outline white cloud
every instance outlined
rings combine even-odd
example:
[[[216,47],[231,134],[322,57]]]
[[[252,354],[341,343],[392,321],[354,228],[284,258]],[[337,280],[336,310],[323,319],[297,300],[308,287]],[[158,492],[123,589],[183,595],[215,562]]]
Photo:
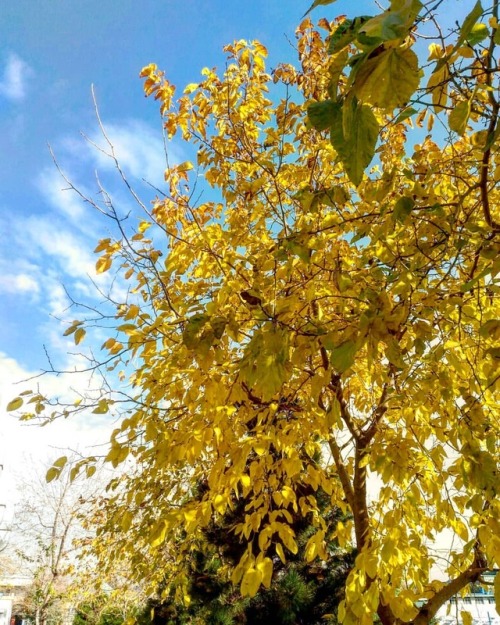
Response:
[[[157,186],[163,184],[166,165],[165,149],[160,129],[154,129],[142,122],[135,119],[121,123],[105,124],[105,133],[113,147],[115,155],[125,175],[130,175],[138,179],[143,179]],[[89,142],[90,154],[95,161],[98,167],[108,171],[116,169],[113,159],[109,157],[110,147],[103,136],[96,132],[90,137],[91,141],[101,147],[103,151],[97,149]],[[179,162],[179,150],[169,146],[169,163]]]
[[[33,377],[38,373],[26,369],[13,358],[0,351],[0,415],[2,442],[0,449],[0,462],[4,469],[1,477],[2,485],[2,503],[12,505],[15,494],[14,476],[30,470],[28,458],[37,461],[46,461],[50,457],[54,458],[64,454],[67,449],[77,450],[83,453],[95,454],[95,447],[106,443],[113,427],[112,419],[106,416],[98,416],[89,414],[60,419],[44,427],[23,423],[5,410],[8,402],[25,390],[38,390],[47,396],[60,398],[64,400],[74,399],[74,391],[85,392],[92,388],[93,384],[88,373],[71,373],[54,376]],[[77,364],[78,358],[71,357],[66,364],[68,371]]]
[[[81,199],[74,190],[70,189],[61,175],[54,166],[45,168],[40,174],[37,180],[37,185],[49,204],[70,221],[81,229],[85,229],[89,217],[90,209]]]
[[[26,273],[15,273],[13,274],[6,274],[0,275],[0,292],[11,294],[26,294],[34,298],[40,291],[40,288],[36,278],[33,276]]]
[[[27,82],[33,72],[30,66],[17,55],[12,53],[8,56],[2,79],[0,82],[0,94],[10,100],[18,101],[25,98],[27,90]]]
[[[67,229],[55,219],[48,217],[34,217],[26,220],[23,225],[23,235],[25,239],[25,251],[37,260],[42,261],[40,251],[45,256],[55,260],[61,273],[61,277],[68,276],[72,278],[80,278],[90,275],[95,275],[95,259],[92,253],[91,244],[85,239]]]

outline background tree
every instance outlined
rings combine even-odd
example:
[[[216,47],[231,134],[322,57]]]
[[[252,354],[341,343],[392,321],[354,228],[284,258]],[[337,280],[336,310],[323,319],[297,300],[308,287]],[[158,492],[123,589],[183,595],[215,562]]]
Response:
[[[306,561],[304,551],[309,538],[316,532],[314,526],[300,514],[291,511],[291,526],[297,538],[298,552],[284,561],[276,557],[274,569],[274,582],[269,589],[261,588],[254,597],[241,597],[231,582],[230,572],[239,562],[246,548],[239,538],[233,534],[232,529],[244,520],[247,501],[240,497],[218,522],[213,522],[204,530],[202,539],[192,546],[187,562],[187,582],[190,601],[187,606],[175,600],[175,593],[170,591],[166,599],[154,598],[147,603],[140,621],[150,622],[153,609],[153,625],[169,625],[189,623],[201,623],[209,625],[229,625],[237,623],[265,624],[272,621],[277,625],[284,625],[296,623],[315,625],[325,622],[325,614],[330,622],[336,622],[336,617],[346,578],[354,563],[354,554],[339,548],[334,539],[324,546],[328,556],[328,563]],[[330,532],[334,530],[338,521],[347,519],[338,511],[330,511],[323,517]],[[320,515],[329,507],[329,496],[319,489],[316,495]],[[199,484],[194,497],[202,500],[207,484]],[[162,591],[158,597],[167,595]],[[309,487],[309,495],[314,493]]]
[[[19,570],[32,577],[32,584],[27,588],[22,607],[23,614],[37,625],[59,624],[68,622],[71,605],[70,586],[77,557],[77,548],[75,540],[82,537],[81,518],[88,504],[83,495],[88,489],[88,485],[82,486],[80,481],[75,482],[71,480],[71,461],[63,472],[59,472],[62,462],[56,461],[55,466],[61,479],[47,483],[45,479],[45,468],[34,466],[28,477],[23,478],[18,487],[20,498],[15,510],[12,530],[19,564]]]
[[[96,554],[104,570],[127,558],[137,579],[148,579],[154,590],[169,571],[179,600],[188,595],[190,554],[208,526],[226,516],[239,496],[247,500],[244,519],[232,529],[246,547],[230,578],[244,596],[255,596],[261,585],[270,588],[277,564],[299,551],[291,513],[302,515],[316,529],[305,544],[305,561],[329,558],[324,544],[332,540],[359,552],[346,583],[338,618],[346,624],[372,623],[375,613],[384,625],[429,623],[442,603],[500,562],[498,479],[498,338],[500,330],[498,302],[498,149],[497,2],[472,4],[463,24],[443,32],[436,13],[451,3],[392,0],[390,9],[374,16],[319,22],[328,40],[306,19],[298,29],[299,68],[281,64],[269,76],[265,67],[266,49],[258,42],[227,45],[228,62],[223,74],[205,68],[200,82],[188,85],[177,101],[174,87],[154,64],[143,69],[146,93],[159,101],[168,138],[176,136],[197,148],[196,163],[170,164],[165,173],[167,186],[148,208],[132,191],[144,214],[134,234],[107,195],[97,207],[117,225],[117,237],[99,241],[97,271],[108,271],[114,263],[130,286],[130,297],[116,306],[116,331],[104,344],[106,366],[130,373],[130,389],[114,394],[105,389],[94,410],[123,412],[106,459],[115,467],[131,456],[131,470],[111,483],[104,502]],[[454,537],[445,561],[449,582],[440,582],[431,572],[437,557],[432,545],[444,529]],[[330,531],[316,493],[327,492],[331,507],[353,516]],[[85,335],[84,320],[77,320],[67,330],[79,344]],[[200,501],[187,497],[200,480],[208,485]],[[33,394],[41,415],[51,399]],[[197,185],[202,176],[209,187],[200,194]],[[91,469],[95,458],[80,465]],[[323,463],[312,460],[322,451]],[[20,408],[22,396],[10,408]]]

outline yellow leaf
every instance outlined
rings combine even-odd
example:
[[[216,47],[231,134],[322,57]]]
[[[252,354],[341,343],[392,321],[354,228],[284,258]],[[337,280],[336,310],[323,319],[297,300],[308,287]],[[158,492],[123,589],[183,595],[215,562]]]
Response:
[[[471,613],[467,611],[461,611],[461,617],[463,625],[473,625],[473,619]]]
[[[310,562],[316,558],[317,554],[317,548],[316,535],[312,535],[309,539],[306,545],[304,555],[306,562]]]
[[[17,397],[9,402],[6,409],[9,412],[17,410],[21,407],[22,407],[23,403],[24,403],[22,397]]]
[[[261,572],[262,576],[262,583],[265,588],[269,589],[271,585],[272,576],[273,570],[273,564],[271,558],[265,557],[261,562],[257,563],[256,568]]]
[[[109,270],[112,264],[112,260],[110,256],[103,256],[98,259],[96,263],[96,271],[98,274],[103,273]]]
[[[250,567],[250,568],[246,570],[244,574],[241,582],[240,591],[242,596],[247,596],[251,598],[256,595],[261,584],[263,577],[262,571],[257,568]]]
[[[47,483],[50,483],[60,475],[60,471],[61,470],[56,467],[52,466],[48,470],[46,474],[46,479]]]
[[[283,564],[286,564],[286,559],[282,545],[279,543],[277,543],[275,547],[277,555],[278,555]]]
[[[92,410],[93,414],[103,414],[107,413],[109,409],[109,405],[107,400],[105,399],[100,399],[97,406],[93,411]]]
[[[228,502],[228,499],[226,495],[218,494],[217,494],[214,499],[213,503],[214,507],[219,514],[224,514],[226,510]]]
[[[68,459],[67,456],[63,456],[59,458],[53,463],[53,466],[62,470],[62,469],[66,464]]]
[[[83,328],[80,327],[75,331],[74,336],[75,345],[77,345],[82,341],[85,336],[86,332]]]

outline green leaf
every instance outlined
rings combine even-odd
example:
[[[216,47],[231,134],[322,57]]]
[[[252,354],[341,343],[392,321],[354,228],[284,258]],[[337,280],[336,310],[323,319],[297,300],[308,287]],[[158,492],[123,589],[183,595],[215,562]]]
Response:
[[[68,460],[67,456],[63,456],[59,458],[53,463],[53,466],[58,468],[61,470],[63,469],[66,464]]]
[[[441,68],[445,66],[448,61],[457,49],[461,47],[469,38],[477,22],[484,12],[481,2],[478,0],[471,11],[464,20],[456,43],[450,53],[441,58],[436,65],[433,73],[438,72]]]
[[[349,51],[346,49],[334,57],[329,67],[329,74],[330,78],[328,86],[328,93],[333,101],[337,101],[339,97],[339,81],[347,65],[349,57]]]
[[[100,399],[97,406],[92,412],[94,414],[105,414],[108,412],[109,408],[108,401],[105,399]]]
[[[371,19],[371,16],[360,16],[353,19],[354,20],[347,19],[339,25],[329,38],[328,49],[328,53],[332,55],[337,53],[355,40],[358,32],[365,22]]]
[[[296,240],[292,239],[287,242],[286,248],[293,254],[297,256],[306,264],[310,263],[310,258],[311,250],[306,246]]]
[[[55,479],[59,477],[61,471],[58,467],[53,466],[48,469],[48,470],[46,474],[46,482],[49,483],[53,481]]]
[[[489,36],[489,30],[485,23],[476,23],[472,28],[467,37],[467,41],[470,46],[474,46],[481,42]]]
[[[24,404],[23,400],[21,397],[17,397],[8,403],[6,410],[9,412],[17,410]]]
[[[223,335],[227,324],[227,319],[220,317],[211,317],[210,324],[213,330],[214,336],[216,339],[220,339]]]
[[[389,9],[374,17],[364,24],[359,34],[368,41],[388,41],[405,38],[409,33],[419,12],[424,5],[419,0],[393,0]]]
[[[484,338],[492,337],[492,338],[500,340],[500,319],[491,319],[487,321],[480,327],[479,332],[480,336]]]
[[[340,104],[336,103],[331,100],[327,100],[322,102],[316,102],[309,105],[307,111],[308,117],[311,124],[316,130],[321,131],[325,130],[331,127],[334,122],[336,114],[340,108]]]
[[[191,350],[195,350],[199,344],[200,335],[203,330],[205,325],[210,321],[210,316],[206,314],[197,314],[188,319],[182,335],[183,342],[186,347]]]
[[[401,123],[412,116],[418,113],[417,109],[413,108],[414,107],[409,107],[402,111],[395,119],[393,123],[397,124]]]
[[[279,391],[289,375],[291,367],[289,359],[289,339],[288,332],[270,323],[266,323],[261,330],[257,330],[245,348],[243,356],[240,362],[240,374],[243,381],[251,388],[265,401],[269,400]]]
[[[449,116],[449,126],[451,130],[462,136],[463,136],[466,130],[469,118],[471,111],[471,102],[468,100],[459,102],[451,112]]]
[[[394,108],[406,105],[418,87],[420,79],[417,55],[411,49],[391,48],[363,61],[357,70],[352,87],[352,93],[361,101],[391,112]]]
[[[304,17],[309,13],[315,8],[318,6],[323,5],[328,5],[333,3],[337,0],[315,0],[306,12],[303,17]]]
[[[469,37],[470,34],[476,24],[478,20],[483,14],[484,10],[480,1],[478,0],[475,5],[471,11],[467,16],[464,21],[461,28],[460,33],[454,48],[455,49],[459,48]]]
[[[394,207],[393,214],[394,220],[404,224],[407,218],[411,213],[415,205],[415,200],[412,198],[407,196],[403,196],[398,199]]]
[[[330,134],[331,142],[337,153],[338,157],[342,163],[351,182],[356,186],[360,184],[365,169],[373,158],[379,130],[377,119],[369,106],[360,105],[355,101],[351,103],[347,102],[343,108],[349,107],[346,117],[350,120],[345,132],[343,126],[343,112],[339,110],[336,114],[336,118]]]
[[[403,359],[400,347],[396,340],[392,339],[388,343],[385,355],[389,362],[399,369],[405,369],[405,363]]]
[[[332,366],[340,373],[343,373],[353,365],[355,360],[355,356],[358,350],[357,343],[351,339],[346,341],[345,341],[336,347],[331,351],[330,358]]]

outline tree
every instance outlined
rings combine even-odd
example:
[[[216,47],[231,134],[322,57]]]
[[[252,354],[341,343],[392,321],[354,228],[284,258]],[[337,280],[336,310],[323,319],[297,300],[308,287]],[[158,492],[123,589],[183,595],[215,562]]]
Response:
[[[99,207],[117,225],[117,236],[99,241],[97,271],[116,269],[132,293],[116,307],[115,333],[104,343],[105,365],[130,375],[130,390],[104,391],[93,409],[124,414],[105,459],[116,468],[129,456],[135,469],[114,480],[101,510],[102,520],[96,552],[104,569],[126,557],[137,579],[149,579],[153,590],[169,573],[180,597],[184,594],[190,551],[206,527],[233,508],[235,496],[248,499],[244,520],[232,529],[246,547],[230,578],[247,597],[270,585],[277,562],[298,552],[289,511],[302,515],[317,529],[305,547],[306,561],[328,557],[323,544],[335,538],[342,547],[354,546],[359,554],[347,580],[339,617],[346,625],[372,623],[375,613],[384,625],[427,624],[446,600],[499,563],[498,437],[499,237],[498,67],[498,2],[472,4],[463,24],[443,30],[438,21],[451,3],[392,0],[390,9],[374,16],[318,22],[327,39],[305,18],[298,30],[299,68],[285,63],[266,73],[264,45],[239,41],[225,48],[229,60],[222,75],[210,68],[175,101],[175,88],[154,64],[144,68],[145,90],[159,101],[167,135],[197,148],[196,163],[170,164],[165,173],[167,187],[148,208],[136,197],[145,213],[133,234],[108,195]],[[315,495],[300,496],[303,488],[327,492],[331,506],[353,516],[329,532]],[[446,556],[447,583],[436,580],[431,570],[438,557],[432,546],[443,531],[454,537]],[[59,413],[49,400],[35,393],[30,399],[52,419]],[[67,327],[78,345],[86,334],[84,318]],[[199,502],[186,497],[200,479],[208,488]],[[200,177],[206,181],[208,190],[198,190]],[[91,470],[95,458],[81,464]]]
[[[109,597],[104,594],[95,594],[93,597],[86,600],[77,605],[72,625],[122,625],[130,614],[130,606],[125,603],[127,609],[123,610],[123,606],[109,601]]]
[[[290,525],[297,539],[298,553],[283,561],[278,556],[274,563],[274,582],[269,589],[261,588],[254,597],[240,597],[227,573],[240,561],[246,547],[231,531],[234,526],[244,520],[246,505],[250,502],[241,497],[234,500],[232,508],[219,520],[206,527],[200,540],[192,546],[187,563],[187,584],[190,601],[187,606],[176,600],[174,591],[165,598],[165,588],[159,590],[157,598],[152,598],[146,605],[139,623],[153,622],[153,625],[180,625],[186,623],[199,623],[205,625],[228,625],[239,623],[289,625],[294,623],[317,625],[325,622],[325,615],[334,623],[346,578],[353,565],[355,554],[339,548],[334,539],[324,546],[329,563],[307,561],[304,552],[309,538],[317,531],[300,513],[292,511]],[[323,516],[328,532],[334,531],[338,521],[347,520],[337,511],[331,511],[323,515],[324,507],[330,507],[330,497],[319,488],[316,494],[319,513]],[[194,497],[200,501],[206,489],[206,484],[199,484]],[[308,492],[302,495],[314,494],[311,487]]]
[[[37,625],[43,625],[66,622],[68,609],[71,603],[70,592],[70,584],[76,560],[77,549],[74,540],[82,536],[81,517],[85,515],[86,502],[83,496],[85,489],[70,480],[71,461],[64,471],[60,472],[60,480],[47,484],[44,477],[45,470],[37,473],[37,467],[19,483],[20,499],[16,507],[13,524],[16,551],[19,559],[19,569],[31,575],[33,581],[26,591],[22,606],[23,613]],[[61,467],[61,462],[56,460],[56,466]]]

